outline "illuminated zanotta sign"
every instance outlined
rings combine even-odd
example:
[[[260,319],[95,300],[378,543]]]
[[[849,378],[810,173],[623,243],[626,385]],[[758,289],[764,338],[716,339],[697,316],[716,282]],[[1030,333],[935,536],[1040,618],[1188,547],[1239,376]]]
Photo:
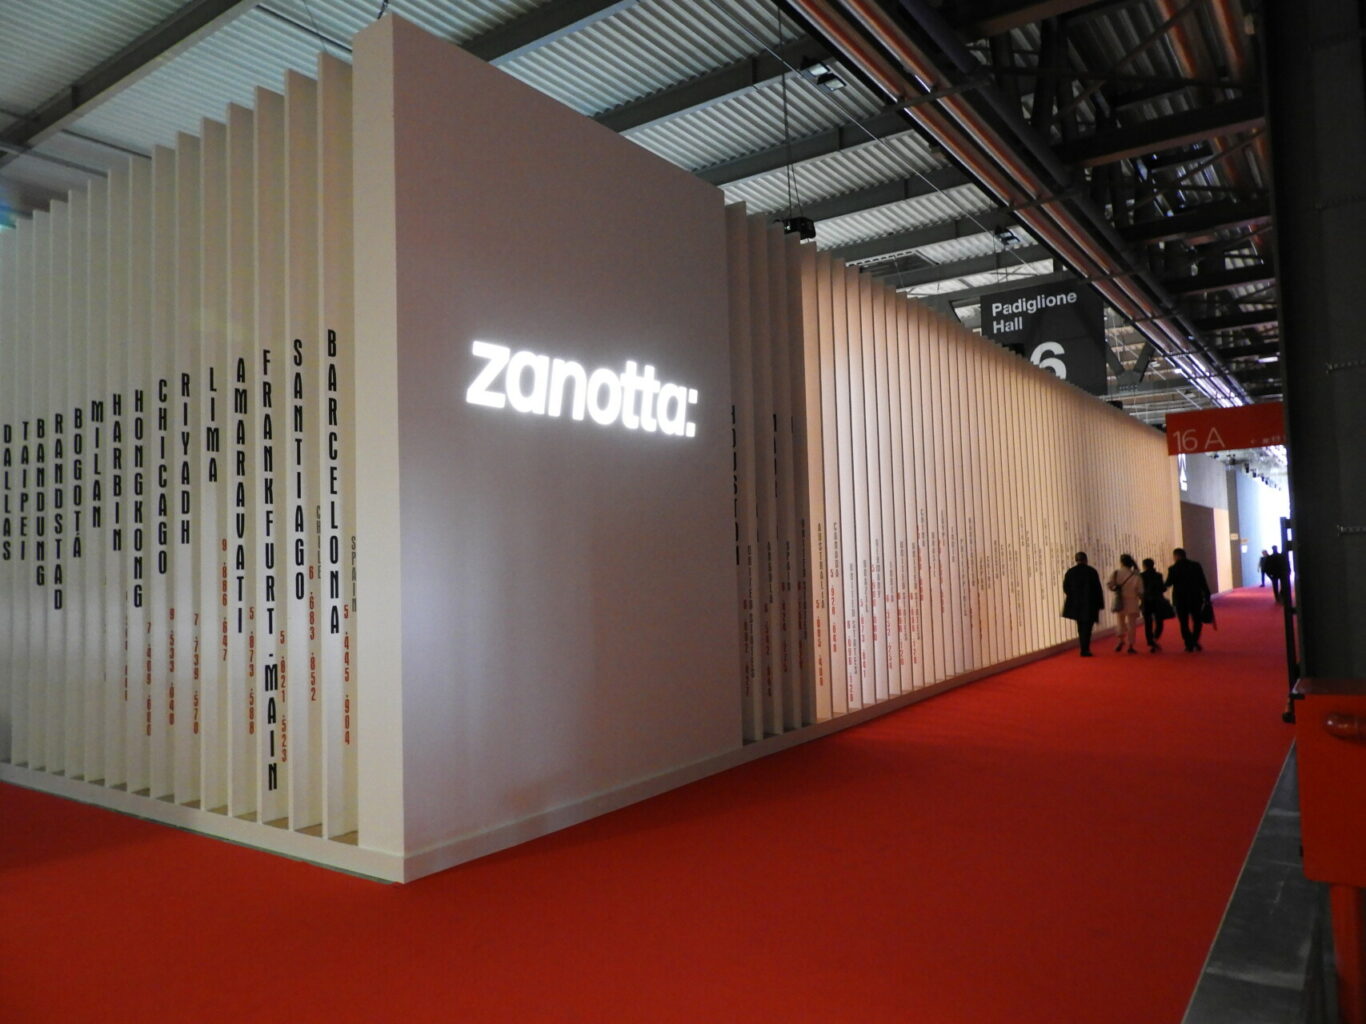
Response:
[[[605,366],[588,372],[581,363],[475,339],[471,354],[483,361],[465,395],[468,403],[496,409],[510,409],[518,413],[556,417],[566,415],[579,422],[587,418],[603,426],[619,425],[627,429],[684,437],[695,437],[696,425],[688,419],[688,408],[698,403],[697,390],[657,379],[653,365],[639,366],[635,360],[626,360],[620,372]]]

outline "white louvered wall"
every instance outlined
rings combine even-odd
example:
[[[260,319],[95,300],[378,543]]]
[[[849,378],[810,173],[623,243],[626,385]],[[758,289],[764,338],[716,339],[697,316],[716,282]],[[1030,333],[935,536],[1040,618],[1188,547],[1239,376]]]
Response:
[[[1163,436],[951,321],[798,241],[737,204],[728,208],[735,409],[735,495],[743,724],[749,742],[958,681],[1075,639],[1072,621],[1060,618],[1062,575],[1079,549],[1104,573],[1123,551],[1161,561],[1180,536],[1175,486]]]
[[[102,803],[317,859],[351,864],[343,848],[357,845],[352,494],[350,67],[322,57],[317,81],[291,73],[283,94],[259,91],[254,110],[232,105],[224,119],[128,165],[0,238],[0,420],[3,424],[3,679],[0,750],[8,776]]]

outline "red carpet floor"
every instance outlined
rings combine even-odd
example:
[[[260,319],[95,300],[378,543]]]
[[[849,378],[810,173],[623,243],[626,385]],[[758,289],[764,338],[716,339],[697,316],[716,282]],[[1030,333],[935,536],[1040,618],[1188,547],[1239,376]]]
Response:
[[[1285,688],[1280,622],[1268,590],[1247,589],[1220,599],[1220,631],[1208,635],[1204,654],[1184,655],[1177,636],[1162,655],[1121,656],[1100,640],[1094,660],[1063,654],[944,695],[866,725],[704,781],[536,842],[402,887],[382,885],[17,788],[0,785],[0,1022],[424,1021],[767,1021],[1103,1024],[1179,1022],[1292,736],[1279,719]]]

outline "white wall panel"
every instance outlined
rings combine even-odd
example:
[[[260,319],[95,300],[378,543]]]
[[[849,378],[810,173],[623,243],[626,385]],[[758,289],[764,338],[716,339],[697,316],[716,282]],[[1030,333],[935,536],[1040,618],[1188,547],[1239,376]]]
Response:
[[[319,246],[324,258],[321,270],[319,305],[320,354],[317,363],[317,455],[320,531],[318,561],[321,621],[318,662],[322,728],[320,739],[323,770],[323,834],[327,837],[351,836],[358,822],[357,749],[359,714],[354,666],[354,572],[355,506],[350,496],[355,494],[355,412],[350,399],[354,389],[353,260],[334,257],[353,251],[352,81],[350,65],[326,55],[319,60],[318,121],[319,149]]]
[[[173,644],[169,657],[170,719],[172,728],[174,799],[181,804],[198,803],[201,797],[203,676],[201,667],[207,640],[214,636],[204,623],[214,606],[201,604],[200,549],[207,520],[200,498],[203,440],[199,397],[205,389],[198,363],[198,344],[204,338],[201,253],[203,248],[201,143],[197,137],[182,133],[176,138],[175,195],[174,316],[170,346],[173,361],[170,382],[169,419],[171,530],[168,546],[171,558],[170,603]]]
[[[53,728],[49,708],[60,700],[60,693],[54,685],[48,637],[49,517],[50,494],[49,429],[51,422],[49,345],[51,334],[51,299],[52,215],[50,211],[35,214],[31,222],[33,226],[32,275],[29,282],[33,312],[30,327],[32,426],[30,438],[33,510],[32,564],[35,590],[31,593],[29,626],[30,660],[29,720],[30,724],[30,763],[47,771],[52,757]],[[53,765],[52,772],[60,771],[60,765]]]
[[[808,364],[808,373],[819,376],[821,419],[821,471],[824,503],[823,546],[824,577],[821,584],[825,597],[828,631],[830,681],[830,715],[839,715],[848,711],[848,673],[846,643],[841,533],[842,529],[840,460],[841,438],[838,411],[835,350],[837,305],[834,294],[836,277],[841,275],[830,256],[818,255],[815,262],[814,287],[816,291],[818,350],[815,362]]]
[[[751,329],[749,227],[742,204],[727,207],[727,256],[732,362],[733,499],[736,534],[737,605],[739,616],[740,652],[740,697],[742,733],[747,743],[763,737],[763,708],[759,602],[764,582],[762,574],[756,490],[758,454],[755,441],[754,380]]]
[[[884,382],[878,366],[879,333],[877,319],[876,286],[869,276],[859,273],[859,311],[861,320],[863,401],[865,443],[866,509],[868,532],[866,597],[872,649],[872,671],[874,686],[869,702],[883,701],[889,696],[888,677],[888,656],[889,652],[885,597],[885,540],[882,495],[884,487],[881,428]]]
[[[88,327],[89,281],[89,198],[86,192],[77,192],[69,198],[66,248],[68,321],[63,357],[66,365],[63,410],[66,419],[64,473],[65,539],[60,557],[64,565],[63,596],[66,662],[65,751],[66,770],[72,778],[86,778],[89,752],[86,733],[88,696],[87,627],[85,533],[87,528],[83,460],[86,442],[86,425],[83,401],[88,386],[86,356],[90,346]]]
[[[759,527],[761,580],[759,635],[763,736],[782,732],[782,689],[781,666],[783,659],[781,568],[779,555],[777,453],[772,347],[776,333],[772,315],[769,229],[759,219],[750,219],[750,248],[753,271],[750,278],[751,312],[751,352],[753,360],[754,386],[753,412],[756,447],[756,503]]]
[[[889,293],[882,284],[869,280],[869,295],[872,311],[873,358],[870,363],[875,379],[877,450],[876,468],[878,525],[877,533],[879,552],[875,565],[886,684],[880,699],[900,693],[900,638],[897,625],[896,598],[894,500],[891,493],[897,482],[892,469],[891,390],[893,382],[890,371],[886,299]]]
[[[825,477],[827,438],[834,424],[825,422],[832,410],[822,402],[826,375],[822,367],[823,318],[829,305],[823,309],[819,301],[822,264],[813,245],[801,247],[800,318],[802,341],[800,376],[803,393],[802,432],[797,445],[798,453],[805,451],[805,461],[800,471],[807,525],[803,548],[806,560],[806,591],[801,604],[808,609],[810,627],[804,652],[811,670],[811,701],[807,722],[825,721],[832,716],[832,657],[838,649],[831,641],[831,625]]]
[[[105,421],[108,449],[101,477],[106,551],[104,572],[106,717],[106,786],[126,788],[128,777],[129,720],[135,710],[136,698],[131,689],[126,654],[128,644],[127,583],[129,558],[128,554],[127,523],[129,478],[125,466],[131,450],[126,438],[129,370],[126,346],[128,334],[128,262],[131,166],[113,167],[108,178],[107,244],[105,251],[107,310],[105,318],[104,389],[97,399],[105,402],[101,417],[98,407],[93,419]]]
[[[17,235],[11,231],[0,233],[0,342],[0,403],[4,404],[0,416],[0,763],[14,760],[15,718],[19,671],[17,643],[19,634],[16,618],[19,613],[20,575],[17,551],[17,517],[20,497],[16,414],[18,410],[19,385],[18,318],[19,313]]]
[[[68,617],[65,613],[65,568],[70,556],[69,511],[67,507],[69,467],[67,456],[70,423],[67,370],[70,347],[71,284],[70,261],[70,204],[56,203],[51,205],[50,240],[51,261],[48,277],[48,327],[43,349],[48,368],[47,402],[49,421],[48,441],[47,578],[47,625],[46,642],[49,686],[47,759],[48,771],[70,772],[71,728],[69,709],[72,699],[74,663],[66,642]]]
[[[227,657],[223,667],[228,686],[228,814],[235,818],[254,815],[259,805],[256,670],[254,645],[257,563],[256,510],[259,499],[257,442],[252,430],[256,394],[256,293],[255,132],[253,111],[230,105],[227,117],[227,331],[225,401],[231,401],[227,418],[229,532],[227,536],[228,630]]]
[[[292,829],[314,829],[322,824],[322,709],[318,673],[319,633],[319,598],[316,567],[319,561],[319,493],[318,368],[323,339],[319,330],[321,253],[319,230],[319,117],[316,82],[291,71],[285,80],[286,204],[286,325],[280,370],[281,386],[277,417],[285,444],[276,451],[282,462],[283,499],[280,504],[279,526],[283,542],[279,579],[287,636],[281,655],[281,687],[287,704],[281,758],[289,773],[289,819]]]
[[[288,628],[281,584],[286,555],[288,424],[287,390],[284,384],[288,358],[286,290],[279,285],[287,273],[285,188],[267,187],[267,183],[286,181],[283,95],[258,88],[255,99],[254,203],[255,217],[254,277],[256,326],[248,364],[252,407],[248,469],[254,478],[257,496],[251,506],[255,529],[255,576],[251,609],[248,662],[255,699],[255,712],[258,817],[262,822],[287,826],[290,773],[284,746],[289,724],[281,672]]]
[[[857,338],[856,323],[850,316],[849,281],[854,272],[836,262],[830,271],[834,330],[833,343],[834,382],[837,435],[840,439],[838,456],[839,512],[838,528],[833,535],[837,550],[834,555],[840,579],[844,646],[844,711],[855,710],[863,706],[863,659],[867,651],[863,635],[858,566],[858,536],[855,469],[857,449],[853,415],[853,370],[850,357],[851,333]]]
[[[201,746],[199,807],[207,811],[226,812],[228,797],[230,703],[227,671],[230,629],[229,538],[233,522],[227,487],[233,470],[228,457],[232,442],[227,423],[232,393],[228,378],[227,337],[229,316],[227,127],[221,122],[207,120],[202,124],[200,161],[201,237],[202,247],[199,259],[200,333],[196,362],[199,435],[196,499],[199,513],[196,553],[196,586],[202,639],[197,658],[199,693],[195,714]]]
[[[153,798],[171,797],[174,792],[174,690],[171,675],[177,628],[171,590],[175,555],[172,471],[174,466],[174,435],[171,422],[173,392],[177,295],[176,168],[175,151],[160,146],[153,149],[150,254],[148,375],[144,383],[147,395],[147,463],[145,479],[147,522],[146,599],[147,613],[146,662],[151,702],[149,784]]]
[[[791,337],[788,365],[793,471],[795,534],[793,538],[794,606],[798,632],[796,689],[797,699],[793,717],[794,728],[817,721],[817,667],[814,660],[814,605],[812,545],[811,452],[820,450],[819,434],[813,444],[810,438],[810,415],[819,421],[819,392],[817,370],[806,371],[808,338],[815,336],[814,293],[810,287],[814,277],[814,245],[802,245],[797,235],[786,235],[790,279],[788,291],[788,320]],[[815,390],[816,402],[808,403],[810,390]]]
[[[875,630],[872,563],[874,550],[872,534],[871,492],[869,480],[869,468],[872,455],[869,445],[868,404],[868,373],[864,370],[866,322],[864,315],[865,286],[860,272],[854,268],[846,268],[846,298],[849,328],[848,348],[849,362],[851,460],[853,471],[853,515],[857,576],[858,643],[856,650],[859,663],[859,678],[862,685],[858,706],[871,705],[877,701],[878,675],[878,637]]]
[[[795,339],[799,338],[799,325],[792,322],[788,290],[800,288],[800,277],[784,232],[776,225],[767,228],[770,319],[774,343],[770,346],[773,432],[774,438],[776,555],[779,638],[777,666],[780,706],[775,708],[775,733],[787,731],[802,725],[800,615],[797,608],[799,537],[795,478],[792,358]]]

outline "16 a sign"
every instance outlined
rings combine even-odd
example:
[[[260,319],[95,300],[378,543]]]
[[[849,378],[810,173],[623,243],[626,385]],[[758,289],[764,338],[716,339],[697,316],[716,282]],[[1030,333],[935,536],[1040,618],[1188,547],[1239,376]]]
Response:
[[[1168,415],[1166,426],[1169,455],[1175,455],[1280,445],[1285,443],[1283,402],[1269,402],[1236,407],[1199,410]]]

